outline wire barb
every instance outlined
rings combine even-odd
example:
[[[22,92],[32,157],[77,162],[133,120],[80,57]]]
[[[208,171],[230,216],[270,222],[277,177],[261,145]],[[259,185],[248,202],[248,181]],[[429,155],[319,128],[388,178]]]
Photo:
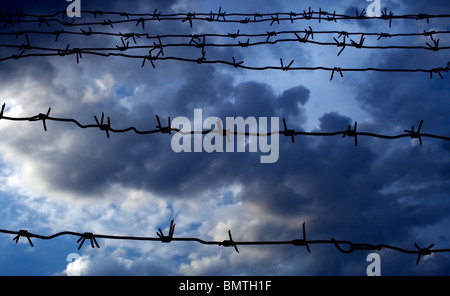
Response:
[[[126,45],[125,42],[123,38],[121,38],[122,46],[116,45],[116,48],[121,51],[124,51],[128,50],[129,45],[129,41],[127,41]]]
[[[196,18],[195,13],[190,13],[190,12],[186,15],[185,19],[182,20],[182,22],[184,22],[188,21],[191,29],[193,26],[192,18],[193,19],[195,19]]]
[[[310,20],[312,19],[314,14],[314,10],[313,9],[312,11],[310,6],[307,13],[304,9],[303,12],[303,18],[306,20]]]
[[[195,61],[199,64],[201,64],[206,60],[205,56],[206,52],[202,51],[202,57],[199,58]]]
[[[123,34],[119,32],[119,34],[123,39],[124,37],[126,42],[129,38],[132,38],[134,42],[134,44],[137,44],[136,39],[137,38],[141,39],[140,38],[142,37],[138,34],[134,33],[127,33]]]
[[[439,45],[439,43],[440,39],[436,39],[438,40],[433,39],[432,35],[430,35],[431,39],[432,40],[434,45],[432,45],[434,46],[430,45],[427,41],[426,44],[429,48],[430,50],[435,51],[436,51],[436,52],[440,50]]]
[[[269,37],[277,36],[276,32],[274,31],[268,32],[270,31],[266,31],[267,33],[267,37],[266,42],[271,38]]]
[[[294,60],[293,60],[288,64],[290,65],[285,66],[283,65],[283,61],[280,57],[280,62],[282,71],[288,71],[292,64],[293,64]]]
[[[86,239],[89,239],[91,243],[92,248],[95,248],[96,245],[97,248],[101,248],[100,247],[95,238],[95,236],[93,233],[89,232],[85,232],[84,234],[80,236],[80,237],[77,241],[77,243],[80,243],[78,250],[80,250],[84,243]],[[94,245],[95,242],[95,246]]]
[[[362,13],[358,13],[358,10],[356,10],[356,19],[362,19],[366,18],[366,12],[364,8],[361,12]]]
[[[6,103],[3,103],[0,113],[0,121],[3,117],[4,112],[6,105]]]
[[[341,68],[339,67],[334,67],[332,71],[331,77],[330,78],[330,82],[333,79],[334,75],[335,72],[339,73],[342,79],[343,77],[343,73]]]
[[[354,137],[355,141],[355,146],[357,146],[357,136],[358,134],[356,130],[357,128],[357,123],[355,120],[353,131],[350,126],[349,124],[347,130],[342,136],[342,138],[346,137],[346,136],[350,137]]]
[[[94,18],[96,18],[98,14],[99,15],[103,16],[103,13],[101,11],[97,10],[93,11],[92,10],[92,14],[94,15]],[[124,16],[126,16],[125,14]]]
[[[302,232],[303,238],[301,239],[296,239],[292,241],[293,245],[298,246],[305,246],[308,252],[311,253],[311,251],[307,242],[306,238],[305,221],[302,225]]]
[[[421,258],[421,256],[431,255],[432,254],[432,250],[430,249],[435,245],[433,244],[430,245],[426,248],[420,248],[416,242],[414,242],[414,246],[418,249],[418,257],[416,261],[416,265],[418,265]]]
[[[228,33],[228,36],[233,39],[235,39],[239,36],[240,30],[236,30],[238,31],[235,33]]]
[[[140,18],[137,20],[136,27],[140,24],[142,25],[142,29],[145,30],[145,22],[144,18]]]
[[[364,40],[365,42],[364,34],[362,34],[360,39],[359,43],[354,42],[356,41],[350,40],[351,41],[351,45],[355,47],[356,48],[357,48],[361,49],[363,46]]]
[[[378,41],[382,38],[391,38],[392,36],[391,34],[387,33],[385,33],[381,32],[377,40]]]
[[[430,71],[430,78],[433,79],[433,73],[437,73],[440,77],[442,80],[443,78],[443,74],[442,76],[441,72],[445,72],[445,73],[449,71],[450,63],[450,62],[448,62],[446,67],[444,69],[443,67],[435,68],[431,70]]]
[[[161,131],[160,132],[164,134],[165,133],[169,133],[167,134],[171,135],[171,130],[172,132],[171,125],[171,120],[169,116],[168,119],[168,126],[166,127],[162,127],[160,120],[158,115],[156,115],[157,120],[158,124],[156,127],[157,128]]]
[[[337,22],[336,17],[336,12],[334,11],[332,16],[330,17],[331,16],[327,16],[326,20],[328,21],[332,21]],[[320,14],[319,15],[320,17]],[[320,23],[320,20],[319,21]]]
[[[428,24],[429,24],[429,18],[428,14],[424,13],[420,13],[417,17],[417,18],[415,19],[420,20],[426,19]]]
[[[228,129],[224,130],[222,124],[221,120],[217,120],[216,124],[218,133],[223,136],[225,137],[226,135],[227,139],[227,141],[229,144],[231,140],[230,137],[230,129]]]
[[[152,16],[152,20],[155,19],[159,20],[157,21],[159,22],[161,21],[160,16],[161,16],[161,12],[157,13],[157,9],[156,8]]]
[[[41,17],[37,20],[39,21],[39,25],[38,27],[40,28],[42,24],[46,24],[49,28],[50,26],[50,25],[47,20],[46,18]]]
[[[104,114],[102,111],[102,114],[100,122],[96,116],[94,116],[95,122],[96,120],[97,125],[100,129],[101,130],[106,132],[107,138],[109,138],[109,130],[111,129],[110,122],[110,117],[107,117],[107,124],[104,124]]]
[[[153,61],[158,59],[159,56],[162,51],[159,52],[156,56],[152,56],[151,51],[150,49],[149,54],[150,55],[146,55],[143,60],[141,67],[144,67],[146,60],[149,60],[152,65],[153,68],[156,68],[155,63],[154,65]]]
[[[77,64],[79,64],[79,60],[82,59],[82,50],[79,48],[74,48],[69,52],[72,54],[76,54],[76,60]]]
[[[236,69],[237,68],[242,64],[243,64],[244,61],[239,61],[241,62],[236,63],[236,61],[234,57],[232,57],[233,61],[233,65]]]
[[[239,252],[239,251],[236,244],[233,240],[232,237],[230,229],[228,232],[229,236],[229,240],[225,240],[220,244],[218,245],[221,245],[225,247],[234,247],[235,250],[238,254]]]
[[[158,230],[157,234],[159,238],[160,238],[162,243],[170,243],[172,240],[174,232],[175,227],[174,220],[171,220],[170,226],[169,229],[169,235],[167,236],[164,235],[161,229],[162,228],[158,228]]]
[[[346,37],[344,34],[343,40],[344,41],[340,42],[335,38],[333,36],[334,41],[336,42],[336,46],[338,47],[342,47],[342,49],[338,52],[337,56],[340,56],[341,52],[342,53],[346,46],[346,41],[345,43]],[[342,35],[340,34],[338,38]]]
[[[222,17],[223,21],[227,21],[226,20],[225,16],[226,12],[227,11],[221,12],[221,7],[219,7],[219,11],[217,15],[217,19],[218,21],[220,17],[221,19]]]
[[[49,117],[50,111],[51,113],[51,109],[50,106],[46,114],[40,113],[39,114],[37,119],[40,120],[42,120],[44,129],[44,131],[47,131],[46,121]]]
[[[28,35],[29,34],[25,33],[26,42],[28,43],[24,44],[22,43],[20,47],[19,46],[19,50],[32,49],[32,47],[29,40]]]
[[[93,33],[91,27],[89,27],[89,31],[86,31],[82,28],[80,28],[80,29],[85,36],[91,36]]]
[[[417,138],[419,141],[421,147],[422,145],[422,141],[421,134],[420,132],[422,127],[423,121],[424,120],[421,120],[417,131],[414,130],[414,126],[412,126],[410,132],[409,130],[405,130],[403,131],[411,135],[411,139]]]
[[[386,8],[385,8],[381,15],[381,19],[388,20],[389,20],[389,28],[391,28],[393,15],[392,11],[390,11],[388,15],[387,10]]]
[[[26,237],[31,247],[35,247],[34,246],[30,238],[30,235],[27,230],[19,230],[19,231],[16,237],[13,238],[13,242],[14,240],[17,244],[19,241],[20,237]]]
[[[109,19],[105,20],[104,20],[102,24],[104,26],[111,26],[109,27],[113,28],[113,22]]]
[[[271,16],[272,20],[270,24],[271,27],[275,21],[276,23],[277,21],[278,26],[280,23],[279,16],[277,12],[275,15],[275,18],[272,14]]]
[[[246,42],[242,42],[238,41],[238,44],[242,47],[248,47],[249,45],[249,43],[250,39],[248,38]]]
[[[291,11],[289,14],[289,17],[292,24],[294,23],[294,17],[297,17],[297,13]]]
[[[293,144],[295,142],[294,140],[294,136],[296,136],[296,134],[295,130],[291,130],[287,129],[287,126],[285,118],[283,118],[284,131],[283,132],[284,136],[290,136]]]

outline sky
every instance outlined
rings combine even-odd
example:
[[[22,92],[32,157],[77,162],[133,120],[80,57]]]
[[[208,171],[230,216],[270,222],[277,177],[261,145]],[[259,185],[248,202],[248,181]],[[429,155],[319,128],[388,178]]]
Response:
[[[110,133],[109,139],[100,129],[81,129],[72,123],[47,122],[47,132],[40,122],[19,122],[0,120],[0,228],[49,235],[62,231],[89,232],[101,234],[155,237],[159,227],[167,234],[172,218],[176,225],[174,237],[192,237],[220,241],[227,239],[230,229],[234,240],[289,240],[301,238],[304,222],[308,239],[335,239],[374,244],[387,244],[413,250],[415,241],[420,247],[450,248],[450,202],[450,143],[441,140],[425,138],[421,147],[416,139],[403,138],[393,141],[359,136],[357,147],[352,138],[296,137],[294,144],[289,137],[279,136],[279,158],[273,163],[260,163],[260,152],[174,152],[171,146],[173,135],[161,134]],[[0,62],[0,103],[6,103],[4,116],[23,117],[44,113],[51,107],[51,116],[76,119],[83,124],[95,124],[94,116],[108,115],[114,128],[135,127],[142,130],[155,129],[157,113],[165,125],[168,117],[193,119],[195,109],[201,109],[204,117],[213,116],[223,120],[227,117],[270,117],[285,118],[289,128],[305,131],[331,132],[344,129],[358,121],[358,130],[392,135],[400,133],[423,120],[422,132],[449,136],[450,113],[448,73],[432,79],[425,73],[345,72],[342,78],[336,72],[332,81],[328,71],[257,71],[236,68],[221,64],[200,64],[178,61],[154,61],[155,69],[148,60],[142,68],[142,60],[84,55],[77,65],[75,55],[62,57],[32,57]],[[239,246],[239,254],[232,249],[189,242],[143,242],[97,239],[100,248],[91,248],[88,242],[78,251],[77,237],[62,236],[52,240],[33,239],[34,248],[22,237],[17,245],[10,234],[0,234],[0,275],[47,275],[64,276],[76,270],[82,275],[185,275],[366,276],[368,251],[340,252],[332,245],[311,245],[311,254],[300,246]],[[443,68],[450,60],[447,50],[433,51],[402,49],[381,50],[346,48],[338,57],[339,47],[289,42],[251,47],[207,47],[206,59],[236,60],[248,65],[278,65],[294,60],[293,66],[359,68]],[[149,22],[142,28],[133,23],[96,27],[105,32],[145,32],[152,35],[189,34],[265,33],[271,31],[312,29],[355,32],[415,33],[450,30],[449,19],[430,19],[428,24],[425,20],[394,20],[391,28],[383,20],[324,22],[301,20],[295,22],[244,24],[217,23],[194,21],[192,29],[187,22],[175,21]],[[371,4],[362,0],[329,1],[205,1],[121,1],[81,0],[81,9],[138,13],[176,13],[221,11],[243,13],[302,12],[308,8],[352,15]],[[442,253],[422,257],[420,264],[416,266],[416,256],[384,249],[379,251],[382,275],[450,275],[450,254]],[[54,36],[29,34],[30,44],[60,47],[114,47],[122,43],[119,37],[63,35],[55,43]],[[381,6],[396,15],[425,13],[432,14],[448,13],[450,8],[447,0],[427,1],[381,0]],[[62,0],[40,1],[1,1],[1,11],[47,14],[65,10],[70,3]],[[423,45],[431,39],[423,36],[376,39],[366,35],[366,45],[396,44]],[[23,24],[0,26],[1,33],[23,28],[53,32],[58,25]],[[174,47],[163,49],[166,56],[201,56],[201,49]],[[26,39],[2,36],[2,44],[22,44]],[[435,35],[441,46],[449,46],[448,34]],[[313,40],[329,42],[337,35],[316,35]],[[1,47],[0,57],[10,56],[16,49]],[[83,13],[75,21],[91,21],[93,16]],[[154,40],[137,39],[137,44],[152,44]],[[67,260],[72,253],[79,255],[75,261]]]

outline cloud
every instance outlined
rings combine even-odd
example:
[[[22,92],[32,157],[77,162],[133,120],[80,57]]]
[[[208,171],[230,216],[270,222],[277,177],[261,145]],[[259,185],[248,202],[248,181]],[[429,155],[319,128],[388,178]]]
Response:
[[[83,103],[94,103],[98,101],[109,97],[112,93],[112,89],[115,83],[114,78],[111,74],[105,74],[102,78],[94,80],[96,86],[87,85],[83,92],[83,96],[81,99]]]

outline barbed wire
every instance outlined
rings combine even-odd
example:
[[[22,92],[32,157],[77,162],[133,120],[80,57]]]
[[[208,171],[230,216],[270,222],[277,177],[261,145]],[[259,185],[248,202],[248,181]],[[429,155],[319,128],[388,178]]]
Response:
[[[450,137],[436,134],[422,133],[423,120],[421,120],[416,131],[413,125],[410,130],[404,130],[404,134],[391,135],[387,135],[368,132],[363,132],[357,131],[357,121],[352,128],[349,124],[346,130],[330,132],[315,132],[297,131],[293,129],[288,129],[285,118],[283,118],[283,130],[264,133],[256,132],[236,131],[229,129],[223,129],[221,121],[218,120],[216,124],[217,129],[204,130],[200,131],[186,131],[171,127],[171,119],[169,116],[167,126],[163,125],[158,115],[156,115],[157,124],[155,129],[147,130],[140,130],[133,126],[121,129],[116,129],[111,126],[111,120],[109,116],[105,118],[105,114],[103,112],[100,119],[94,115],[95,124],[82,124],[75,119],[71,118],[50,117],[51,108],[45,113],[40,113],[36,115],[28,117],[13,117],[4,115],[6,104],[3,104],[0,113],[0,120],[20,121],[37,122],[41,121],[43,125],[44,131],[47,131],[47,121],[62,122],[70,122],[83,129],[90,128],[98,129],[106,133],[108,139],[111,133],[126,133],[132,131],[139,135],[158,134],[172,134],[172,132],[179,133],[184,136],[189,135],[215,133],[228,138],[231,135],[249,136],[258,137],[268,137],[274,135],[283,135],[291,138],[293,144],[296,136],[309,136],[322,137],[341,136],[342,138],[349,137],[354,138],[356,147],[358,143],[358,136],[362,136],[392,140],[403,138],[417,139],[422,147],[422,138],[432,138],[441,140],[450,141]]]
[[[0,48],[14,49],[18,51],[8,56],[0,58],[0,61],[15,60],[31,57],[57,57],[75,55],[78,64],[85,54],[106,57],[118,57],[142,60],[141,68],[148,60],[155,69],[155,62],[166,60],[178,61],[202,64],[221,64],[249,70],[314,71],[321,70],[331,72],[330,81],[336,72],[343,78],[343,72],[360,72],[367,71],[390,72],[401,72],[405,73],[418,72],[428,73],[431,79],[435,74],[443,79],[442,73],[448,72],[450,66],[424,69],[384,68],[371,67],[365,68],[351,68],[318,66],[314,67],[298,66],[294,65],[295,60],[291,58],[289,63],[284,63],[281,57],[279,65],[247,65],[243,59],[237,62],[234,56],[228,60],[206,57],[206,48],[213,47],[248,47],[290,42],[338,47],[338,57],[345,48],[368,49],[404,49],[425,50],[435,52],[450,49],[450,46],[439,45],[440,39],[433,38],[437,34],[448,34],[450,31],[425,31],[421,33],[374,33],[335,31],[314,31],[309,25],[309,29],[293,31],[268,31],[256,34],[241,34],[239,30],[235,33],[219,34],[170,34],[153,36],[146,33],[130,32],[132,33],[93,31],[91,26],[99,23],[86,22],[76,24],[89,27],[80,28],[80,32],[65,31],[64,29],[47,32],[32,30],[15,31],[2,33],[3,36],[25,36],[26,42],[19,44],[0,44]],[[229,17],[237,16],[242,17],[254,16],[254,20],[261,21],[266,16],[270,16],[272,20],[274,13],[262,14],[228,14],[219,8],[219,12],[207,14],[197,13],[182,13],[163,15],[155,10],[154,14],[138,14],[98,11],[84,11],[84,13],[96,16],[117,15],[127,19],[119,21],[105,20],[99,24],[113,26],[115,22],[133,21],[145,31],[145,20],[178,19],[182,16],[182,21],[189,21],[192,27],[192,20],[203,16],[209,17],[213,20],[232,21]],[[55,43],[61,34],[75,34],[85,36],[96,34],[120,37],[120,43],[114,47],[70,47],[70,43],[63,47],[36,46],[31,44],[28,34],[46,34],[56,36]],[[376,36],[378,41],[382,38],[388,38],[404,36],[428,36],[431,40],[421,45],[367,45],[366,36]],[[277,21],[287,15],[292,22],[296,16],[307,19],[314,19],[317,15],[320,21],[324,16],[327,21],[339,19],[367,19],[364,10],[360,13],[356,12],[356,17],[336,14],[330,14],[321,10],[315,12],[309,8],[308,12],[304,11],[303,14],[290,13],[286,14],[276,13]],[[27,15],[16,10],[16,14],[0,13],[0,22],[4,21],[4,28],[10,23],[14,28],[14,22],[23,23],[27,17],[34,18],[29,22],[39,22],[39,28],[44,24],[50,27],[48,16]],[[170,47],[188,47],[201,49],[200,57],[172,55],[165,55],[164,49]],[[385,10],[382,15],[382,19],[402,18],[427,19],[434,17],[442,18],[448,15],[432,15],[424,14],[395,16]],[[338,34],[337,38],[326,42],[314,40],[314,34],[326,34]],[[206,42],[207,37],[234,39],[231,43]],[[152,44],[137,44],[136,39],[143,37],[159,41]],[[165,42],[164,38],[173,38],[182,37],[186,38],[185,42]],[[138,54],[127,54],[133,50],[140,50],[145,52]],[[280,38],[276,37],[289,33],[293,38]],[[358,34],[360,39],[355,41],[350,37]],[[141,16],[138,19],[129,19],[134,16]],[[134,45],[130,45],[130,39],[134,41]],[[263,40],[252,41],[262,37]],[[247,37],[246,41],[240,40]],[[61,23],[67,26],[67,22]],[[146,19],[142,16],[150,17]]]
[[[232,56],[229,60],[206,58],[206,47],[247,47],[288,42],[295,42],[337,47],[340,55],[345,48],[372,49],[421,49],[435,52],[450,49],[450,47],[439,45],[439,40],[433,37],[438,34],[449,34],[450,31],[425,31],[421,33],[383,33],[332,31],[315,31],[311,28],[297,31],[268,31],[256,34],[235,33],[219,34],[181,34],[151,35],[147,33],[132,32],[128,33],[97,31],[91,27],[100,26],[114,29],[114,25],[129,23],[145,30],[146,22],[179,21],[188,24],[192,28],[195,21],[248,24],[252,23],[269,22],[271,26],[284,21],[293,23],[300,20],[315,20],[334,23],[343,20],[386,20],[392,27],[392,21],[397,19],[412,20],[425,20],[450,18],[450,14],[433,15],[421,13],[413,15],[395,15],[385,9],[380,17],[368,17],[364,11],[357,11],[354,16],[311,10],[300,12],[255,14],[227,13],[219,8],[219,12],[162,14],[156,10],[152,13],[135,14],[126,12],[82,11],[83,14],[90,14],[96,17],[119,16],[125,19],[118,20],[104,19],[100,21],[78,22],[64,20],[66,11],[48,15],[35,15],[17,11],[13,14],[0,12],[0,24],[5,28],[23,24],[38,24],[39,28],[51,28],[52,22],[70,28],[83,25],[79,32],[62,30],[48,31],[25,30],[6,32],[0,32],[1,36],[25,36],[26,44],[0,44],[0,47],[15,49],[19,52],[0,59],[0,61],[15,60],[30,57],[60,57],[75,55],[77,63],[86,55],[109,57],[119,57],[142,60],[141,68],[148,62],[156,69],[156,61],[172,60],[200,64],[221,64],[248,70],[301,70],[310,71],[321,70],[331,72],[331,81],[336,73],[343,77],[343,72],[362,72],[366,71],[411,73],[416,72],[428,73],[432,79],[436,74],[443,79],[443,73],[449,72],[450,62],[445,66],[425,69],[377,68],[306,67],[295,67],[293,59],[286,63],[280,57],[280,64],[276,66],[250,66]],[[311,240],[306,239],[305,222],[302,226],[302,238],[289,240],[249,241],[234,241],[229,229],[227,239],[220,241],[206,240],[194,237],[174,237],[175,224],[172,219],[167,236],[159,227],[157,237],[135,236],[123,236],[65,231],[46,236],[29,232],[22,229],[18,231],[0,229],[0,233],[16,235],[13,239],[17,244],[21,237],[27,238],[29,244],[33,247],[32,238],[50,240],[62,236],[76,236],[79,250],[87,240],[93,248],[101,248],[96,239],[144,241],[159,241],[163,243],[170,243],[175,241],[194,242],[206,245],[214,245],[233,248],[239,253],[238,246],[271,245],[283,245],[304,246],[310,254],[310,245],[321,244],[334,246],[338,251],[347,254],[357,251],[378,250],[387,249],[403,253],[417,255],[416,264],[418,265],[422,257],[436,253],[449,253],[450,249],[433,249],[434,243],[423,249],[414,241],[414,249],[407,249],[391,245],[383,244],[355,243],[348,240],[325,239]],[[0,120],[42,122],[45,131],[47,131],[47,121],[72,123],[82,129],[93,128],[101,130],[109,138],[111,133],[119,133],[134,132],[138,135],[179,133],[185,135],[216,133],[225,137],[232,135],[257,136],[283,135],[291,138],[293,144],[296,136],[328,137],[337,136],[353,138],[356,147],[358,143],[358,137],[364,136],[392,140],[403,138],[417,139],[422,146],[422,138],[431,138],[450,141],[450,137],[436,134],[422,133],[423,119],[416,130],[414,126],[400,134],[389,135],[357,131],[357,122],[343,130],[331,132],[308,132],[289,129],[283,117],[284,130],[265,133],[240,132],[228,129],[224,130],[219,121],[215,130],[187,131],[172,128],[170,116],[166,126],[162,125],[160,118],[156,115],[157,124],[155,129],[141,130],[133,126],[121,129],[112,128],[111,119],[102,113],[100,119],[94,116],[95,124],[83,124],[75,119],[50,116],[51,107],[47,112],[28,117],[13,117],[4,115],[5,104],[2,105]],[[94,48],[83,47],[73,47],[57,48],[33,46],[27,36],[34,34],[55,36],[55,43],[62,34],[86,36],[97,35],[120,37],[121,43],[115,47]],[[431,40],[422,46],[410,45],[369,46],[364,40],[368,36],[378,37],[377,41],[387,38],[414,36],[429,36]],[[201,48],[201,58],[192,58],[164,55],[164,48],[181,46]],[[248,38],[245,42],[229,43],[206,43],[205,39],[210,37],[235,39]],[[314,40],[314,34],[337,34],[337,39],[333,38],[334,42],[322,42]],[[130,46],[128,42],[142,38],[159,40],[152,45],[142,45]],[[163,43],[164,38],[178,38],[188,38],[184,43]],[[148,54],[135,55],[123,53],[135,49],[148,49]],[[357,41],[345,39],[355,35],[361,37]],[[267,38],[261,41],[250,42],[250,38]],[[290,35],[294,38],[283,39],[275,38],[284,35]],[[58,15],[62,15],[62,20],[55,19]]]
[[[355,32],[331,30],[313,30],[309,25],[309,29],[299,30],[274,31],[263,33],[243,33],[237,30],[237,32],[224,34],[214,33],[179,34],[172,34],[152,35],[148,33],[129,32],[127,33],[119,33],[103,31],[95,31],[90,27],[85,30],[82,28],[78,31],[57,30],[51,31],[24,30],[7,32],[0,32],[0,35],[20,37],[19,36],[31,34],[46,35],[56,36],[55,42],[60,35],[78,35],[83,36],[100,35],[120,37],[125,38],[125,40],[132,39],[136,45],[136,38],[156,39],[173,38],[192,38],[197,39],[205,37],[212,37],[236,39],[238,37],[262,37],[277,36],[285,34],[309,34],[313,35],[326,34],[333,34],[338,35],[338,37],[344,36],[348,37],[354,35],[377,36],[379,41],[382,38],[408,37],[417,36],[431,36],[441,34],[450,34],[450,31],[439,31],[433,30],[421,32],[400,33],[370,32]]]
[[[92,248],[101,248],[96,239],[142,241],[159,241],[163,243],[169,243],[177,241],[182,242],[196,242],[205,245],[214,245],[226,247],[233,247],[236,252],[239,253],[238,246],[273,245],[283,245],[304,246],[309,253],[311,253],[310,245],[331,245],[335,246],[337,250],[345,254],[351,253],[355,251],[372,251],[376,250],[380,251],[386,249],[408,254],[417,254],[416,265],[419,265],[421,257],[438,253],[450,253],[450,248],[440,249],[432,249],[435,244],[430,244],[427,248],[422,248],[414,241],[415,249],[407,249],[396,246],[385,244],[355,243],[348,240],[337,240],[333,238],[328,239],[312,240],[306,238],[306,234],[305,223],[302,224],[302,238],[298,238],[291,240],[275,240],[253,241],[235,241],[232,237],[231,230],[228,231],[228,239],[221,241],[216,241],[206,240],[195,237],[174,237],[174,233],[175,227],[174,220],[172,220],[169,227],[169,234],[165,236],[160,227],[156,233],[158,237],[136,236],[128,236],[97,234],[90,232],[81,232],[65,231],[56,233],[48,236],[32,233],[22,229],[18,231],[0,229],[0,233],[17,235],[12,239],[18,244],[20,237],[26,237],[31,247],[35,246],[30,238],[35,238],[43,240],[51,240],[61,236],[76,236],[80,238],[76,241],[79,243],[78,249],[79,251],[87,239],[90,243]]]
[[[251,42],[249,37],[245,43],[239,41],[232,43],[206,43],[206,34],[201,37],[198,35],[189,35],[189,42],[179,43],[162,43],[162,39],[158,36],[148,37],[150,39],[158,39],[159,43],[135,45],[130,45],[127,39],[134,35],[130,35],[126,38],[121,37],[121,44],[111,47],[86,47],[79,50],[88,51],[126,51],[136,49],[149,49],[153,50],[157,49],[161,50],[170,47],[192,47],[204,49],[210,47],[248,47],[266,45],[274,45],[278,43],[304,43],[342,48],[338,55],[340,54],[345,47],[352,47],[360,49],[419,49],[437,52],[440,50],[449,50],[450,46],[439,46],[440,39],[435,40],[430,33],[430,43],[424,41],[424,45],[364,45],[366,38],[364,33],[360,34],[360,38],[357,42],[352,39],[346,41],[346,35],[342,35],[346,32],[339,33],[343,36],[343,41],[338,41],[335,37],[333,42],[329,42],[315,41],[308,38],[315,35],[311,28],[311,31],[306,30],[305,36],[301,37],[295,32],[293,38],[275,39],[270,40],[272,36],[277,36],[277,32],[273,31],[265,34],[253,34],[253,36],[263,37],[267,37],[266,40]],[[0,44],[0,47],[8,48],[12,48],[20,50],[34,50],[54,52],[60,52],[65,49],[59,48],[53,48],[36,46],[32,46],[26,33],[26,44]],[[232,36],[236,38],[239,32]]]
[[[96,25],[113,27],[114,24],[135,23],[145,29],[145,22],[177,21],[186,22],[192,29],[194,21],[199,21],[246,24],[253,23],[270,22],[270,26],[284,22],[289,22],[294,23],[294,21],[303,20],[309,21],[313,20],[333,22],[344,20],[384,20],[389,22],[390,28],[393,20],[405,19],[406,20],[426,20],[428,24],[430,19],[443,18],[450,18],[450,14],[428,14],[422,13],[416,14],[394,15],[392,11],[388,12],[386,8],[382,11],[380,16],[367,16],[365,9],[361,11],[356,10],[354,15],[337,14],[335,11],[332,13],[320,10],[316,12],[310,8],[306,11],[300,12],[247,13],[228,13],[220,8],[217,13],[210,11],[209,13],[199,12],[195,12],[164,14],[156,10],[152,13],[138,13],[97,11],[82,11],[79,13],[93,15],[96,19],[98,15],[104,17],[109,16],[118,16],[124,18],[120,20],[103,19],[103,21],[95,22],[75,22],[75,18],[70,22],[64,20],[67,11],[62,11],[47,15],[26,14],[22,11],[16,10],[16,14],[11,14],[7,11],[0,14],[0,23],[4,23],[4,28],[8,25],[14,27],[14,23],[38,23],[40,28],[43,25],[50,27],[50,23],[55,22],[67,27],[78,26],[94,26]],[[62,20],[54,18],[61,14]],[[30,17],[36,19],[25,19]]]
[[[165,61],[169,60],[194,63],[199,64],[222,64],[248,70],[257,70],[261,71],[266,70],[297,71],[317,71],[319,70],[331,72],[330,80],[332,80],[336,71],[343,79],[343,72],[365,72],[369,71],[382,72],[390,72],[415,73],[420,72],[429,74],[431,79],[433,79],[433,74],[437,74],[443,80],[443,73],[449,72],[450,66],[450,61],[445,67],[427,68],[429,69],[419,68],[379,68],[375,67],[357,68],[347,68],[319,66],[312,67],[300,66],[292,66],[295,60],[291,60],[289,64],[285,65],[280,57],[280,66],[255,66],[243,65],[244,61],[236,62],[234,57],[229,61],[219,59],[215,60],[210,60],[206,59],[206,52],[203,50],[201,58],[189,58],[177,56],[162,56],[161,49],[156,55],[152,55],[152,50],[149,51],[149,54],[141,55],[134,55],[122,53],[111,52],[105,53],[93,51],[88,51],[81,48],[69,48],[69,44],[65,49],[56,49],[57,52],[49,53],[34,53],[26,54],[24,49],[18,54],[14,54],[8,57],[0,58],[0,62],[8,60],[16,60],[31,57],[50,57],[75,55],[78,64],[84,55],[91,55],[105,57],[122,57],[132,59],[138,59],[142,60],[141,68],[148,60],[155,69],[156,67],[154,61]],[[241,46],[246,46],[249,44],[241,44]]]
[[[188,62],[199,64],[221,64],[249,70],[279,70],[286,71],[291,70],[300,71],[298,70],[306,71],[323,70],[332,72],[330,79],[332,81],[335,71],[343,77],[343,72],[358,72],[367,71],[390,72],[424,72],[430,74],[430,78],[433,78],[433,74],[437,74],[443,79],[442,73],[448,72],[449,68],[449,62],[446,67],[441,67],[426,69],[378,68],[374,67],[364,68],[352,68],[330,67],[316,66],[318,67],[303,67],[293,66],[294,60],[285,65],[280,57],[280,66],[252,66],[244,64],[243,60],[236,62],[235,58],[231,57],[232,60],[228,61],[220,59],[212,60],[206,58],[206,47],[220,47],[231,46],[246,47],[265,44],[274,44],[278,42],[290,42],[313,43],[319,45],[329,45],[341,48],[337,55],[339,56],[346,47],[379,49],[396,48],[422,49],[434,51],[436,52],[443,49],[450,49],[450,47],[445,47],[439,46],[439,39],[434,39],[432,35],[429,35],[433,44],[426,42],[426,46],[367,46],[363,45],[365,39],[363,34],[357,43],[353,40],[349,43],[345,43],[345,35],[343,43],[334,38],[335,43],[329,43],[313,41],[308,39],[313,33],[309,31],[303,38],[295,34],[297,39],[280,39],[273,41],[266,40],[254,43],[250,43],[249,38],[244,42],[238,41],[238,43],[226,44],[206,43],[204,38],[191,37],[190,43],[181,43],[163,44],[160,38],[158,38],[159,42],[152,45],[142,45],[130,46],[128,40],[125,44],[125,39],[121,37],[121,44],[115,47],[93,48],[88,47],[84,48],[76,47],[71,48],[69,43],[65,48],[56,48],[32,46],[26,34],[26,44],[15,45],[11,44],[0,44],[0,47],[5,47],[20,50],[19,54],[12,54],[6,57],[0,58],[0,61],[15,60],[30,57],[60,57],[72,55],[76,55],[76,61],[78,64],[84,55],[92,55],[104,57],[122,57],[132,59],[140,59],[143,61],[140,67],[144,67],[146,61],[150,61],[151,65],[156,68],[154,61],[170,60]],[[181,47],[181,46],[201,48],[201,58],[195,58],[175,56],[166,56],[164,53],[164,48],[169,47]],[[134,49],[148,50],[148,54],[129,54],[124,52]],[[25,53],[36,49],[38,52]],[[268,37],[275,35],[269,32]],[[203,40],[199,43],[195,40]],[[159,52],[156,54],[152,53],[155,51]]]

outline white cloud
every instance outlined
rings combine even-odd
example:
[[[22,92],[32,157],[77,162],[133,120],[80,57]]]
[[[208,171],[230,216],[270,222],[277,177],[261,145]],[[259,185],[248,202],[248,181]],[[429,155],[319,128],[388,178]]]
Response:
[[[103,75],[103,78],[95,79],[93,85],[86,85],[85,89],[84,89],[82,98],[81,99],[83,103],[96,103],[102,100],[107,99],[113,94],[113,88],[115,85],[115,81],[114,76],[108,73]]]
[[[213,275],[220,271],[221,268],[225,268],[229,263],[220,255],[222,254],[217,254],[217,255],[205,257],[197,258],[193,258],[194,256],[188,257],[192,259],[189,263],[185,263],[181,264],[178,271],[181,275],[188,276],[196,276]]]

